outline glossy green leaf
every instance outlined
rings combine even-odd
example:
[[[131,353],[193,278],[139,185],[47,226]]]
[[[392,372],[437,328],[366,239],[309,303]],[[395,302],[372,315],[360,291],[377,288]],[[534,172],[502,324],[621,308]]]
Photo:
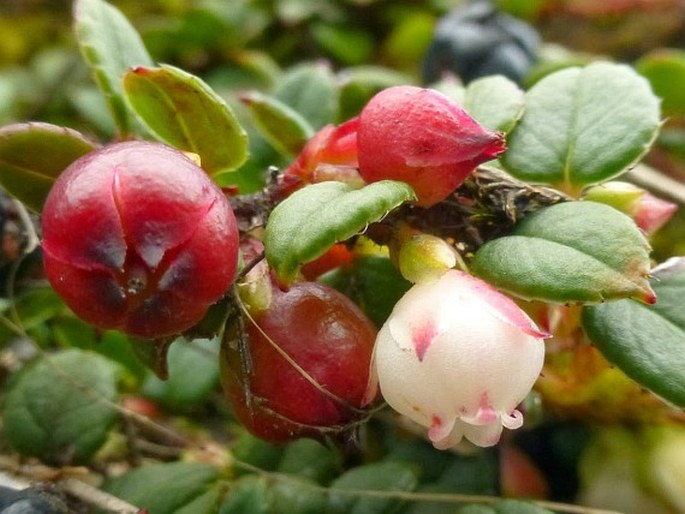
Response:
[[[635,298],[645,301],[653,301],[653,294],[647,278],[649,271],[649,244],[630,218],[611,207],[590,201],[557,204],[540,210],[528,216],[516,226],[512,235],[489,241],[477,251],[471,265],[471,271],[500,289],[525,299],[535,299],[552,303],[598,302],[620,298]]]
[[[685,68],[685,50],[661,48],[644,56],[635,63],[637,71],[648,79],[655,94],[662,99],[662,111],[664,116],[681,116],[685,115]]]
[[[76,37],[84,58],[93,71],[97,83],[106,98],[112,115],[121,135],[127,136],[136,132],[135,117],[127,105],[124,97],[122,79],[125,72],[137,66],[150,66],[154,64],[145,47],[139,34],[122,13],[114,6],[103,0],[75,0],[74,5],[74,22]]]
[[[287,71],[279,80],[276,87],[272,93],[275,98],[287,105],[303,116],[316,131],[329,123],[333,123],[336,118],[339,93],[335,78],[329,66],[323,63],[317,63],[304,63],[296,66]]]
[[[657,297],[657,303],[648,306],[631,300],[626,300],[585,307],[583,311],[582,323],[589,337],[606,358],[638,383],[680,407],[685,407],[685,310],[682,305],[685,294],[685,257],[673,259],[654,269],[651,283]]]
[[[405,183],[394,181],[380,181],[355,190],[348,185],[338,182],[324,182],[308,186],[294,193],[273,210],[268,220],[264,236],[266,259],[282,281],[288,283],[295,279],[301,265],[311,261],[324,254],[333,244],[347,239],[363,231],[367,225],[383,218],[386,214],[406,201],[414,199],[413,190]]]
[[[300,152],[306,143],[314,134],[314,129],[304,117],[289,106],[273,97],[255,91],[241,95],[241,100],[248,108],[257,126],[264,137],[278,152],[288,157],[294,157]]]
[[[570,190],[615,177],[641,158],[647,151],[657,135],[660,125],[659,99],[651,92],[649,83],[628,66],[603,62],[597,62],[584,67],[568,68],[548,75],[533,86],[525,95],[526,108],[522,118],[511,133],[508,142],[508,150],[500,160],[506,170],[519,179],[552,184]]]
[[[248,141],[246,133],[240,125],[230,107],[203,80],[196,76],[172,66],[164,65],[157,68],[136,67],[128,72],[123,79],[124,89],[127,99],[137,114],[150,130],[162,141],[181,150],[195,153],[200,156],[202,166],[211,176],[222,171],[237,169],[247,158]]]
[[[143,509],[150,514],[214,514],[222,497],[223,488],[219,481],[219,469],[207,464],[184,462],[175,462],[167,464],[153,464],[138,468],[105,483],[104,490],[115,496]]]
[[[524,112],[525,99],[523,91],[511,80],[503,76],[496,75],[478,79],[469,83],[464,92],[463,107],[474,119],[488,129],[506,132],[511,131]]]
[[[75,130],[44,123],[33,122],[10,125],[0,129],[0,184],[6,191],[36,212],[40,212],[50,189],[55,180],[64,169],[78,158],[94,150],[97,146]]]
[[[52,464],[85,463],[90,459],[105,441],[108,432],[116,419],[117,413],[108,402],[116,401],[117,366],[105,358],[89,352],[73,349],[42,358],[25,367],[13,379],[7,391],[3,411],[4,434],[12,445],[22,454],[34,456]]]
[[[381,491],[413,491],[419,483],[414,468],[411,464],[391,461],[376,462],[351,469],[343,474],[331,484],[329,505],[331,514],[383,514],[396,512],[402,501],[396,498],[379,496],[364,496],[362,492],[366,490]]]
[[[218,342],[214,340],[199,340],[187,341],[179,339],[171,345],[167,356],[169,376],[167,380],[161,380],[156,376],[150,375],[144,383],[141,390],[142,394],[172,409],[186,409],[201,405],[217,387],[219,382],[218,355]]]

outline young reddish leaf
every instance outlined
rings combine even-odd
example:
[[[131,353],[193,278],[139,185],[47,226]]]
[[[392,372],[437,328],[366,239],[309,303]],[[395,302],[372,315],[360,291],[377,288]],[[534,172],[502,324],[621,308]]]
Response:
[[[331,181],[311,185],[294,193],[275,208],[269,217],[264,236],[264,243],[267,260],[282,282],[286,284],[291,283],[297,276],[300,266],[321,256],[336,243],[347,239],[363,231],[367,225],[381,219],[390,211],[403,203],[414,199],[414,193],[408,185],[395,181],[381,181],[356,190],[345,184]]]
[[[556,303],[597,302],[620,298],[634,298],[653,304],[655,297],[647,278],[649,274],[649,243],[630,218],[611,207],[592,201],[561,203],[538,211],[525,218],[515,229],[512,235],[489,241],[477,251],[471,266],[472,272],[499,288],[521,298]]]
[[[97,146],[75,130],[44,123],[35,122],[10,125],[0,129],[0,183],[5,190],[35,212],[41,212],[48,193],[58,175],[76,159],[94,150]]]
[[[105,97],[120,134],[124,137],[136,132],[135,118],[126,104],[121,79],[125,72],[133,66],[152,66],[153,62],[136,30],[118,9],[104,0],[76,0],[73,7],[75,33],[82,55],[93,71],[97,83]]]
[[[585,307],[583,311],[582,323],[591,340],[608,360],[637,382],[655,393],[681,407],[685,407],[685,353],[682,348],[685,337],[685,312],[682,301],[685,296],[685,258],[679,256],[654,269],[651,283],[659,300],[652,306],[630,300],[626,300]]]
[[[211,175],[224,171],[236,169],[247,160],[248,145],[247,135],[224,100],[220,97],[200,78],[172,66],[164,65],[157,68],[138,67],[126,73],[123,84],[126,96],[130,104],[141,119],[159,139],[181,150],[195,153],[200,156],[202,167]]]

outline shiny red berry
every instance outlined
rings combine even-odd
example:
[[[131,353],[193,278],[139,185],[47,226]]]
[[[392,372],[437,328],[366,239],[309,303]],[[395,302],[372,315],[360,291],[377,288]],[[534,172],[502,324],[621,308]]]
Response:
[[[275,290],[270,307],[246,322],[249,351],[248,362],[251,369],[249,374],[245,374],[245,360],[241,362],[238,354],[225,346],[222,355],[222,380],[225,391],[238,419],[251,432],[259,437],[272,442],[281,442],[304,436],[316,437],[326,433],[342,431],[364,416],[363,408],[374,395],[368,391],[371,355],[376,335],[376,328],[354,303],[336,290],[318,283],[305,282],[296,284],[286,292]]]
[[[181,152],[157,143],[136,141],[113,144],[91,153],[72,163],[60,176],[51,190],[44,207],[42,219],[44,266],[51,285],[78,316],[102,329],[117,329],[136,336],[154,338],[176,334],[191,327],[201,319],[210,305],[217,301],[228,289],[236,274],[238,250],[238,233],[235,219],[229,203],[220,190],[202,170]]]

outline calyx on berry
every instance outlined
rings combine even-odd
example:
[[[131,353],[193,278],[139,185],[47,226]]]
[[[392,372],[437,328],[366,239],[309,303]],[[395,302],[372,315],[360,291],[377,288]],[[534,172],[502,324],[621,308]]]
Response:
[[[135,141],[113,144],[88,154],[71,164],[60,176],[52,188],[45,204],[42,217],[44,266],[50,283],[67,304],[79,317],[103,329],[114,329],[145,338],[155,338],[177,334],[197,323],[209,307],[227,291],[236,274],[238,251],[238,233],[235,218],[226,197],[204,172],[183,153],[159,143]]]
[[[494,158],[506,150],[503,133],[489,131],[480,125],[459,105],[438,91],[411,86],[396,86],[384,90],[377,94],[369,101],[360,114],[357,135],[357,145],[359,172],[366,183],[387,179],[403,181],[413,187],[418,199],[415,204],[424,207],[429,207],[447,198],[471,173],[480,164]]]
[[[271,442],[283,442],[299,437],[316,437],[343,432],[365,417],[364,406],[376,396],[368,392],[371,355],[377,331],[372,323],[351,300],[334,289],[318,283],[304,282],[295,284],[286,292],[274,289],[269,307],[245,320],[249,357],[241,356],[232,345],[223,344],[221,358],[223,387],[239,421],[254,435]]]

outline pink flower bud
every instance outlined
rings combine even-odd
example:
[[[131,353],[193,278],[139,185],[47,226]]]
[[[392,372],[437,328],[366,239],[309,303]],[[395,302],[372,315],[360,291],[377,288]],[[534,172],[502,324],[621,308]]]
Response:
[[[480,164],[494,158],[505,150],[504,137],[502,133],[488,131],[467,114],[460,106],[436,90],[407,86],[398,86],[383,90],[371,99],[360,114],[357,138],[357,146],[360,174],[368,182],[390,179],[403,181],[412,186],[417,196],[417,205],[428,207],[445,199]]]
[[[482,281],[460,271],[449,270],[436,281],[414,285],[397,304],[378,335],[374,352],[374,365],[381,391],[387,403],[398,412],[428,428],[428,436],[436,448],[444,449],[456,444],[464,437],[479,446],[492,446],[499,441],[503,426],[513,430],[523,424],[523,416],[516,408],[532,388],[542,368],[544,357],[543,339],[547,337],[513,301]]]
[[[651,235],[667,223],[677,210],[677,205],[657,197],[639,187],[629,183],[612,181],[591,188],[584,194],[584,199],[608,204],[631,217],[635,222],[647,235]]]

